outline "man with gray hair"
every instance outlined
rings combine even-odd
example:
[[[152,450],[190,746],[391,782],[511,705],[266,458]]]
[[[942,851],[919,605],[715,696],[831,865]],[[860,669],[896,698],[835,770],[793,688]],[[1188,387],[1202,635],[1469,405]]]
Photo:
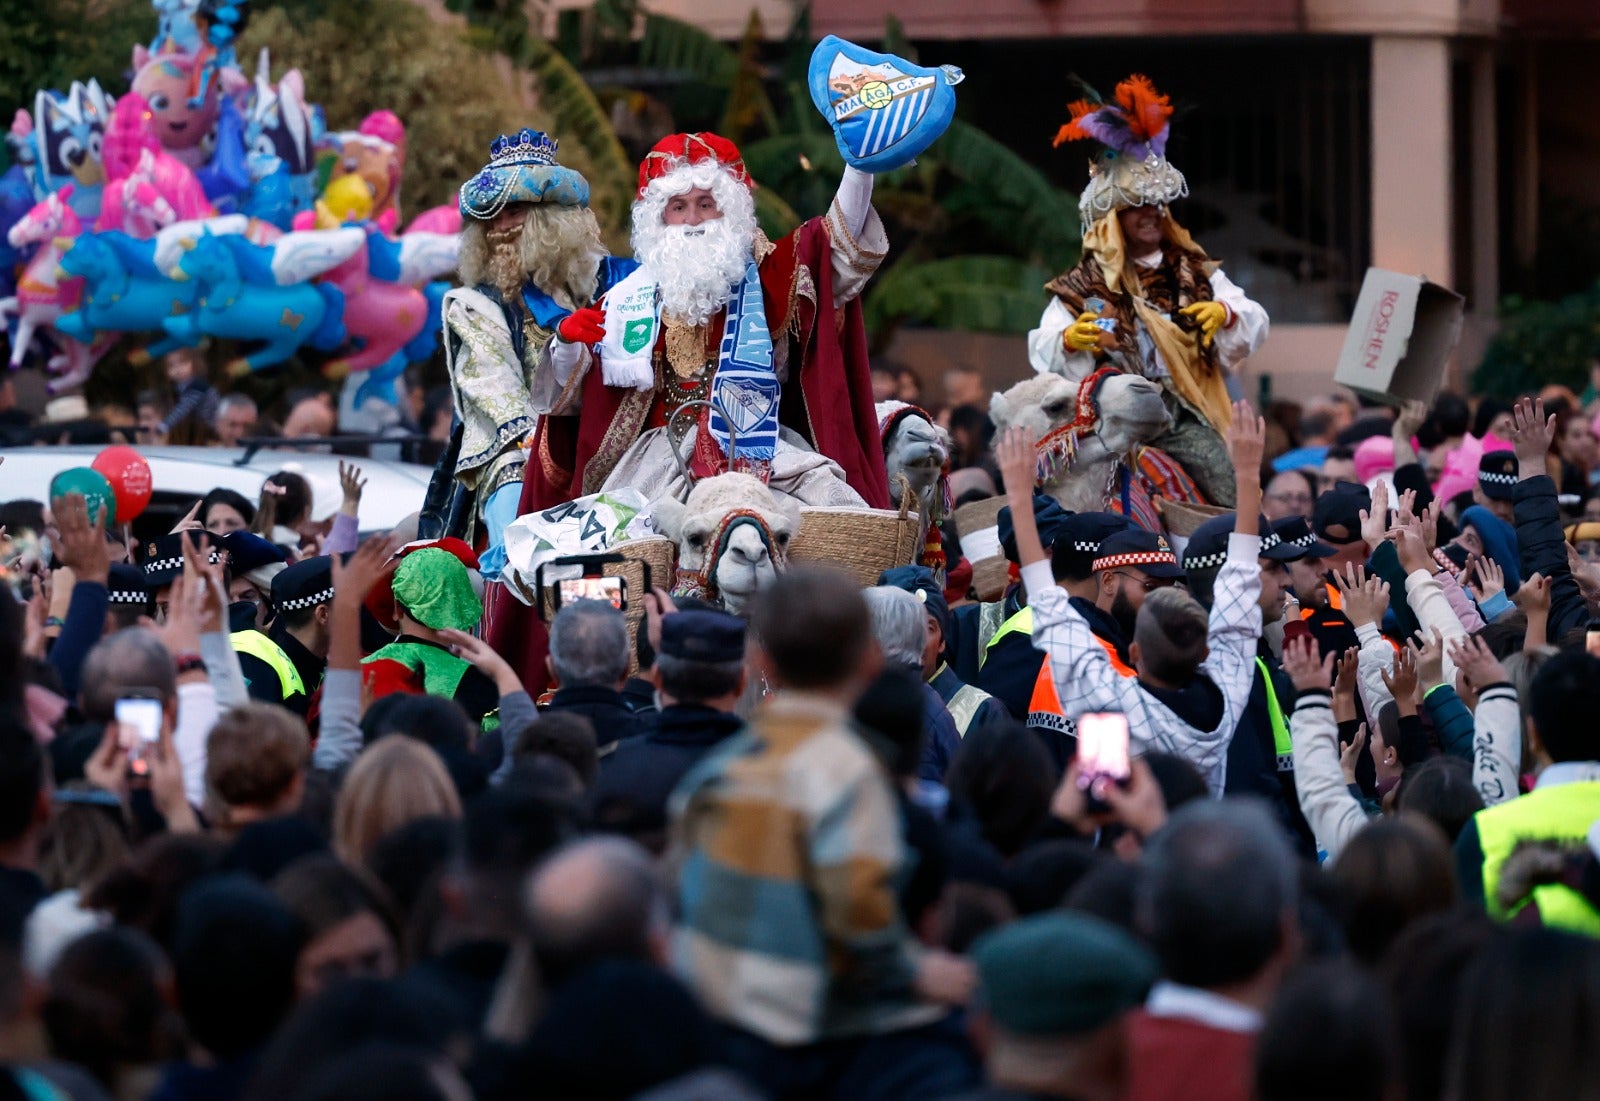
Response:
[[[910,593],[893,585],[880,585],[863,591],[870,615],[873,636],[883,656],[885,666],[911,671],[921,681],[926,735],[918,779],[941,783],[961,740],[961,734],[941,696],[922,679],[923,657],[927,644],[928,628],[923,605]]]
[[[1199,800],[1183,806],[1152,838],[1142,857],[1142,877],[1135,893],[1135,923],[1159,958],[1163,976],[1132,1023],[1130,1047],[1131,1080],[1125,1097],[1132,1101],[1185,1098],[1247,1101],[1253,1094],[1253,1055],[1264,1012],[1299,953],[1297,863],[1276,817],[1257,799]]]
[[[216,437],[216,445],[226,447],[240,447],[240,440],[252,434],[255,429],[259,414],[256,404],[249,396],[242,393],[234,392],[222,396],[218,401],[211,425]]]
[[[576,713],[590,719],[594,726],[597,744],[602,755],[609,753],[620,740],[634,736],[641,730],[639,717],[628,708],[620,690],[627,677],[632,650],[623,613],[606,601],[582,600],[563,606],[550,625],[547,670],[556,689],[543,709]]]

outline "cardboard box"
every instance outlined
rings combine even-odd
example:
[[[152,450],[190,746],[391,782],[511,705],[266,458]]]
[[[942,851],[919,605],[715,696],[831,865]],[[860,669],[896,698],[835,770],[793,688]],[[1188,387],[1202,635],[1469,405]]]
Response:
[[[1440,386],[1447,362],[1459,339],[1464,311],[1464,297],[1421,277],[1369,267],[1356,304],[1333,380],[1373,399],[1397,406],[1407,399],[1431,401]]]

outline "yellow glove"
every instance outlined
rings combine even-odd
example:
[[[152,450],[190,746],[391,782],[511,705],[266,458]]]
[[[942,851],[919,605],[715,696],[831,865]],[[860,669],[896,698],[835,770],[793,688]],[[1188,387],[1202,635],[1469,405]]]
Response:
[[[1178,312],[1195,322],[1201,334],[1204,345],[1209,347],[1217,331],[1224,327],[1228,318],[1228,310],[1222,303],[1214,301],[1200,301],[1183,308]]]
[[[1075,322],[1064,330],[1063,341],[1065,348],[1070,352],[1082,353],[1087,352],[1093,353],[1101,350],[1105,332],[1095,323],[1100,315],[1090,312],[1083,312]]]

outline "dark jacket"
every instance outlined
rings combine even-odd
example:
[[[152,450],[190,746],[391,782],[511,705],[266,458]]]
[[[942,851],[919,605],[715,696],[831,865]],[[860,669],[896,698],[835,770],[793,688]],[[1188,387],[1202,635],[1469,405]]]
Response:
[[[1565,539],[1557,503],[1555,482],[1547,475],[1541,474],[1518,482],[1513,491],[1513,503],[1521,576],[1526,577],[1537,571],[1550,581],[1550,609],[1547,637],[1552,643],[1574,628],[1588,625],[1590,614],[1578,585],[1567,564]]]
[[[291,634],[280,619],[265,633],[282,650],[301,677],[305,693],[288,694],[271,665],[254,656],[240,651],[237,655],[250,697],[257,701],[280,704],[304,718],[308,711],[310,698],[320,685],[326,666],[326,659],[317,657]]]
[[[1302,855],[1309,859],[1316,859],[1315,838],[1299,807],[1292,766],[1280,772],[1275,738],[1268,701],[1268,685],[1258,665],[1247,704],[1227,751],[1225,789],[1228,795],[1254,795],[1267,801]],[[1263,646],[1258,650],[1266,661],[1277,700],[1286,724],[1293,709],[1296,695],[1292,683]]]
[[[917,778],[942,784],[947,770],[961,742],[961,736],[942,698],[937,691],[924,682],[922,688],[926,737]]]
[[[603,748],[616,742],[636,736],[642,731],[642,716],[630,709],[618,689],[602,686],[576,686],[558,689],[541,709],[548,712],[564,711],[584,716],[594,724],[597,745]]]
[[[669,798],[683,775],[716,745],[739,730],[744,723],[738,716],[699,705],[673,705],[645,718],[641,735],[619,742],[615,751],[603,758],[591,798],[594,824],[600,829],[624,834],[637,839],[664,840]]]

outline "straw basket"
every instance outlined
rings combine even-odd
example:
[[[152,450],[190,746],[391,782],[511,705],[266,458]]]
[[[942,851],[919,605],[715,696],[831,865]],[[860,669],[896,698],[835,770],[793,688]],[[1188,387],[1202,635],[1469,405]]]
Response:
[[[645,581],[645,565],[649,566],[651,586],[671,590],[675,580],[677,546],[672,540],[662,535],[618,542],[605,552],[622,555],[626,561],[608,566],[608,575],[625,578],[628,605],[624,612],[630,641],[630,674],[638,670],[633,645],[645,616],[644,594],[648,591]],[[541,594],[541,612],[547,623],[555,613],[555,600],[551,584]]]
[[[979,601],[992,602],[1001,599],[1009,579],[1009,562],[1003,557],[995,530],[1000,510],[1007,505],[1007,497],[1000,495],[967,504],[956,510],[953,518],[963,554],[973,567],[972,593]]]
[[[1154,500],[1164,528],[1168,535],[1186,539],[1205,522],[1217,516],[1227,514],[1233,510],[1218,506],[1182,503],[1158,497]]]
[[[801,508],[802,523],[790,546],[788,556],[791,562],[823,562],[843,569],[864,586],[874,586],[882,572],[896,566],[914,563],[920,556],[920,517],[915,510],[915,497],[908,489],[902,496],[899,511],[837,507]]]

